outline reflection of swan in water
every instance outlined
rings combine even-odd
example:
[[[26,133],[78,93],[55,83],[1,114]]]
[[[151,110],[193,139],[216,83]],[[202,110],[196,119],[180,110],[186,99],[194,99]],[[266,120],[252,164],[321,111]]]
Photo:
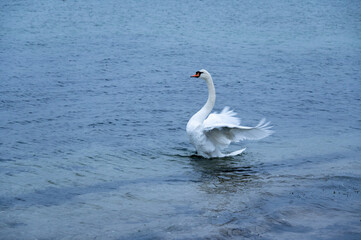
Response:
[[[255,166],[250,163],[244,159],[242,161],[236,160],[232,158],[218,158],[206,159],[198,156],[192,155],[190,163],[191,165],[195,171],[195,172],[200,173],[200,182],[202,182],[201,188],[208,193],[233,192],[252,186],[254,181],[258,178],[258,173],[259,169]]]

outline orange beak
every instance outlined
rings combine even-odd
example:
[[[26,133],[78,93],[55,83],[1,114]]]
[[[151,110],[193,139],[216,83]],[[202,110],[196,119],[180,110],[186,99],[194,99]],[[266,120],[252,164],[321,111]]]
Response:
[[[190,76],[192,77],[196,77],[197,78],[201,75],[199,73],[195,73],[197,74]]]

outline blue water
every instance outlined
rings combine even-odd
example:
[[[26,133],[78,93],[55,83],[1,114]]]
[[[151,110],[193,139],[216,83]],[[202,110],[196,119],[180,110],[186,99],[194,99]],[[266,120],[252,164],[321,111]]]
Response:
[[[361,1],[245,1],[31,1],[18,0],[0,2],[0,239],[348,239],[361,239],[361,20]],[[196,157],[185,131],[186,122],[206,101],[207,89],[203,80],[188,78],[201,68],[207,69],[213,76],[217,93],[216,112],[228,105],[238,113],[245,125],[255,125],[263,116],[272,122],[276,134],[257,142],[246,141],[232,146],[229,151],[247,147],[245,154],[232,158],[209,160]]]

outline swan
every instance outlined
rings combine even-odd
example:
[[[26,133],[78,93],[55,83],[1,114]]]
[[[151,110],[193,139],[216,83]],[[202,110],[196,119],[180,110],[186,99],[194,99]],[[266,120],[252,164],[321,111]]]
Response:
[[[226,107],[219,113],[214,113],[210,114],[215,104],[216,96],[215,89],[212,78],[209,72],[204,69],[198,70],[195,75],[190,77],[205,79],[208,89],[208,99],[204,106],[195,114],[189,120],[186,127],[186,131],[190,139],[190,142],[196,147],[197,154],[205,158],[209,158],[233,156],[241,154],[246,148],[241,149],[228,154],[223,154],[221,151],[230,145],[231,142],[237,142],[241,140],[258,140],[266,137],[273,133],[269,124],[271,123],[263,119],[254,127],[240,126],[240,119],[234,116],[237,114],[228,108],[230,107]]]

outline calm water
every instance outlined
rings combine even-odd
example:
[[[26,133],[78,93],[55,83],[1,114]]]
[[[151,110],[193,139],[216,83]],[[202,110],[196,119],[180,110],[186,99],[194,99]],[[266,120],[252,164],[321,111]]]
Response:
[[[361,239],[361,231],[361,1],[353,1],[163,1],[17,1],[0,2],[0,239],[7,239],[330,239]],[[232,147],[228,151],[248,147],[244,154],[235,158],[209,160],[197,158],[185,132],[186,121],[206,102],[207,90],[204,81],[188,78],[203,67],[213,75],[217,92],[216,112],[228,105],[237,112],[245,125],[255,125],[263,116],[272,121],[276,134],[257,142],[243,142]]]

